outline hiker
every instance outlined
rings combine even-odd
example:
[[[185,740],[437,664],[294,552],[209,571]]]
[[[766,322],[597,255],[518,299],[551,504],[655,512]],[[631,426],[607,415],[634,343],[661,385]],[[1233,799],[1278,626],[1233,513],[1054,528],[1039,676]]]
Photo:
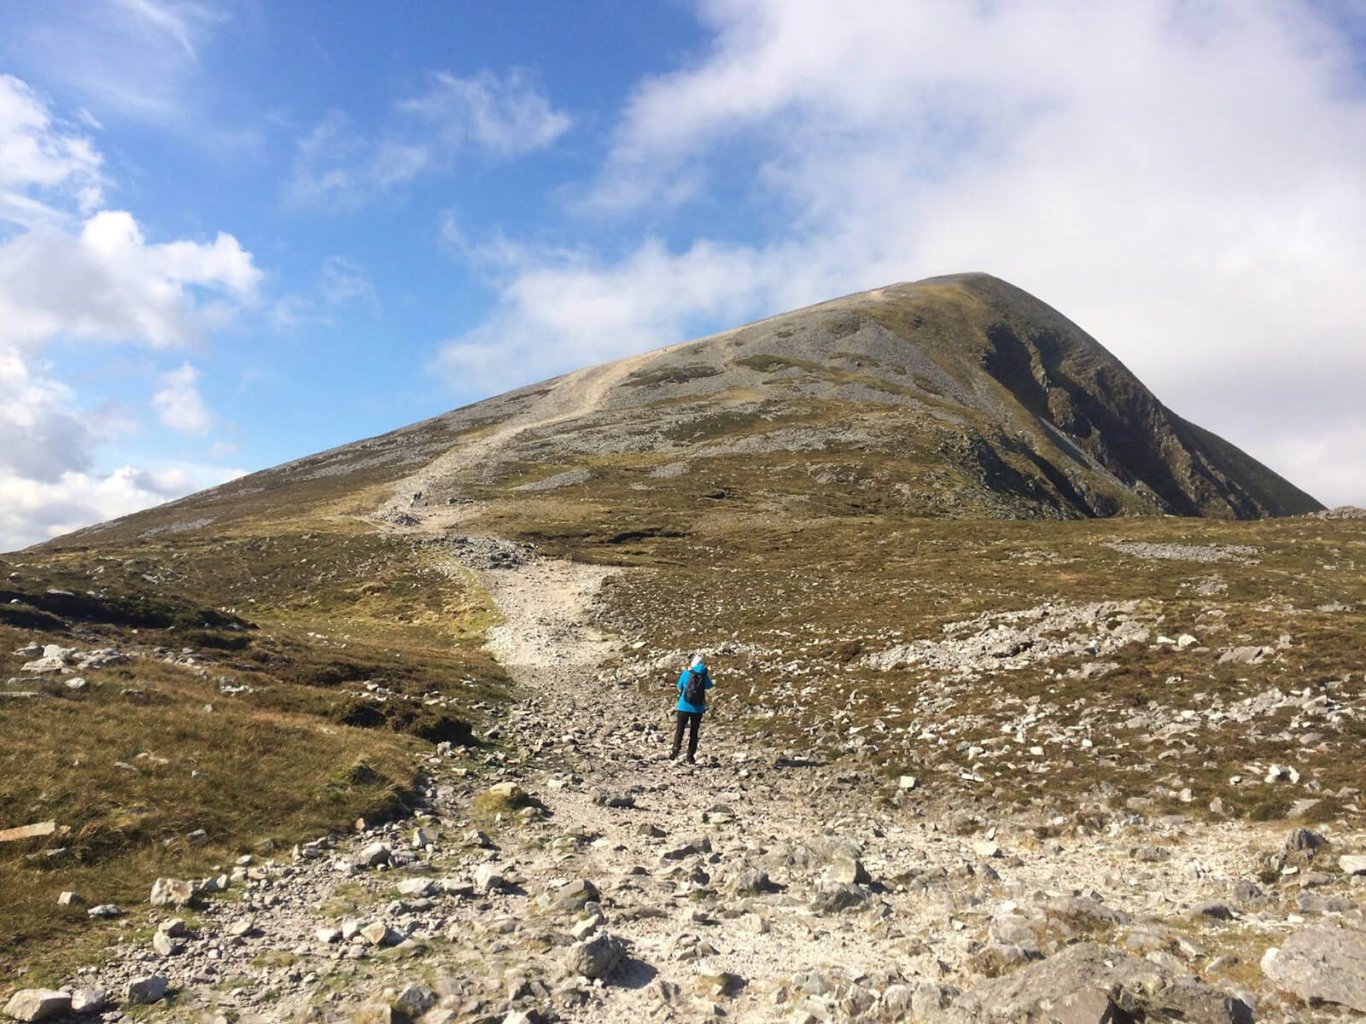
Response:
[[[701,654],[693,656],[689,666],[681,673],[677,683],[679,694],[677,706],[677,721],[670,759],[676,758],[680,750],[685,725],[690,732],[686,762],[694,765],[700,725],[705,708],[705,691],[714,686]]]

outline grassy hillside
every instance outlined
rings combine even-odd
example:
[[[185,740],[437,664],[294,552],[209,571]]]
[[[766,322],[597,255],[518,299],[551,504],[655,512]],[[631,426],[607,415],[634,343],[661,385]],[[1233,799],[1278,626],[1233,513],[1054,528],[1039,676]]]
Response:
[[[474,582],[410,543],[334,521],[286,527],[271,535],[184,535],[78,552],[32,552],[0,561],[0,717],[0,828],[52,819],[61,833],[29,842],[0,844],[0,891],[6,894],[0,925],[0,974],[20,964],[69,963],[91,953],[118,926],[93,927],[84,913],[91,903],[143,903],[155,877],[213,874],[266,839],[284,845],[348,826],[357,816],[389,814],[417,782],[418,754],[440,741],[469,744],[508,691],[503,673],[479,647],[477,638],[494,614]],[[24,672],[48,644],[75,652],[72,663],[53,673]],[[58,909],[55,897],[64,889],[80,892],[87,906]],[[103,651],[87,668],[77,658]]]

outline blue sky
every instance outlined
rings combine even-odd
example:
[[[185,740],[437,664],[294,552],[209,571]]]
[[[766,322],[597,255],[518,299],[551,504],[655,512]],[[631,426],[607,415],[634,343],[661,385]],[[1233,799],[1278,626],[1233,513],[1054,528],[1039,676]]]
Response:
[[[1013,281],[1071,316],[1128,364],[1175,411],[1222,434],[1329,503],[1366,503],[1366,287],[1366,9],[1359,3],[1020,0],[1006,5],[867,0],[853,6],[805,0],[361,4],[114,0],[101,3],[0,1],[0,548],[11,548],[344,442],[373,435],[515,386],[851,291],[943,273],[983,269]]]

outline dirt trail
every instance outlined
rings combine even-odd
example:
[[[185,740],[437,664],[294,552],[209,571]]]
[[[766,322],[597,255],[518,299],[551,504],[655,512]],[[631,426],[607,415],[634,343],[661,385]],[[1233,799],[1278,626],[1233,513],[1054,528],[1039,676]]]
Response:
[[[537,896],[574,877],[590,878],[603,891],[603,927],[629,942],[629,956],[610,984],[586,1004],[561,1011],[565,1020],[633,1024],[649,1013],[668,1021],[712,1020],[721,1008],[729,1020],[756,1022],[788,1019],[803,977],[834,979],[831,990],[886,988],[886,973],[916,979],[926,1008],[946,1002],[994,914],[1010,917],[1015,900],[1044,891],[1067,897],[1084,892],[1120,905],[1125,913],[1168,917],[1256,871],[1247,831],[1214,827],[1183,830],[1180,863],[1135,867],[1131,848],[1175,834],[1149,830],[1125,839],[1112,834],[1045,844],[1003,822],[984,839],[955,835],[941,807],[928,815],[873,804],[874,779],[835,779],[826,768],[777,768],[775,753],[741,740],[726,726],[724,669],[703,732],[697,769],[664,759],[671,728],[675,666],[658,672],[659,693],[601,680],[591,689],[574,682],[622,644],[591,626],[593,597],[611,571],[537,559],[515,569],[486,572],[488,587],[506,618],[489,645],[531,696],[509,727],[523,745],[547,744],[537,764],[516,774],[520,785],[547,803],[552,815],[547,828],[534,827],[501,850],[532,898],[504,897],[501,909],[535,927]],[[875,881],[875,906],[859,915],[814,911],[812,896],[839,886],[849,851]],[[587,844],[548,862],[532,851],[565,835],[588,837]],[[917,876],[938,879],[923,887],[881,882]],[[745,886],[764,865],[771,879],[754,892]],[[698,903],[703,892],[720,896]]]
[[[598,410],[611,389],[647,363],[671,349],[662,349],[608,364],[578,370],[567,375],[528,410],[505,421],[483,436],[459,444],[395,485],[391,497],[377,512],[375,518],[388,523],[401,522],[406,529],[435,534],[470,520],[478,514],[478,505],[466,505],[417,509],[412,508],[413,495],[427,491],[462,472],[487,463],[513,440],[528,430],[542,429],[589,415]]]

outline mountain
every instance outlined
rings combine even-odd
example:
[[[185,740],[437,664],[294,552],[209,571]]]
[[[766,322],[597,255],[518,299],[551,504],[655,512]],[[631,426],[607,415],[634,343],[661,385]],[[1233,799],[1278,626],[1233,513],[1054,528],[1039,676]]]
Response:
[[[177,531],[321,509],[443,522],[468,519],[467,503],[520,519],[552,488],[564,499],[610,501],[619,512],[698,507],[699,495],[735,514],[800,516],[894,514],[946,517],[1065,518],[1152,514],[1247,519],[1315,512],[1320,503],[1229,443],[1170,411],[1102,345],[1061,314],[1019,289],[985,274],[964,274],[890,286],[812,306],[710,337],[669,347],[519,389],[394,432],[315,455],[57,542],[62,546],[144,531]]]
[[[110,993],[127,1005],[157,977],[170,983],[177,1019],[638,1021],[642,1010],[674,1020],[920,1020],[996,1024],[1081,1006],[1096,1019],[1218,1021],[1288,1021],[1360,995],[1365,714],[1360,652],[1366,625],[1366,520],[1348,514],[1286,515],[1318,504],[1234,448],[1171,413],[1095,341],[1050,308],[994,278],[972,275],[887,287],[548,381],[0,558],[0,973],[0,1004],[17,1017]],[[667,760],[679,669],[702,652],[714,677],[696,767]],[[176,891],[196,902],[183,929],[169,924]]]

